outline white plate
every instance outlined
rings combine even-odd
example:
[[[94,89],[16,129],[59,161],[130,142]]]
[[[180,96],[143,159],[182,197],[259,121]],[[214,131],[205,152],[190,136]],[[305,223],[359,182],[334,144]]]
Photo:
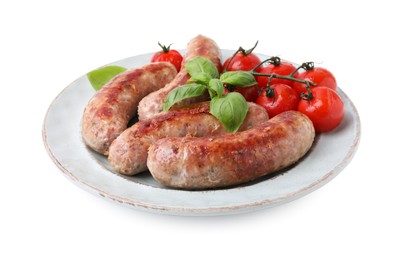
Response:
[[[104,198],[138,209],[167,214],[180,215],[218,215],[240,213],[274,206],[294,200],[317,189],[331,180],[350,162],[359,145],[360,133],[360,123],[359,116],[353,104],[342,90],[337,90],[345,102],[345,116],[343,122],[334,131],[317,135],[316,140],[308,154],[297,164],[274,175],[268,176],[247,184],[225,189],[202,191],[187,191],[170,189],[159,185],[147,172],[133,177],[122,176],[113,170],[105,157],[94,152],[86,147],[81,136],[81,117],[86,104],[95,93],[85,75],[76,80],[64,89],[55,99],[50,106],[45,118],[43,126],[43,138],[47,151],[54,162],[68,178],[80,187]],[[149,62],[152,54],[143,54],[112,63],[107,65],[118,65],[128,68],[139,67]],[[223,60],[231,55],[234,51],[222,50]],[[262,59],[267,57],[261,54]]]

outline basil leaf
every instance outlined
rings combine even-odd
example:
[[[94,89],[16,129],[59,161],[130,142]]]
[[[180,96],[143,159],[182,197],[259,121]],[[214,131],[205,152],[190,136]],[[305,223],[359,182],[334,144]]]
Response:
[[[200,72],[195,74],[187,81],[192,82],[193,82],[201,84],[208,85],[210,80],[212,79],[210,75],[204,72]]]
[[[87,73],[87,77],[89,81],[93,87],[96,91],[100,90],[103,86],[115,76],[127,70],[126,69],[126,68],[118,66],[107,66],[100,68]]]
[[[224,89],[223,83],[218,79],[211,79],[209,82],[209,89],[215,91],[217,96],[220,97],[223,95]],[[211,95],[211,98],[215,97]]]
[[[247,87],[255,85],[257,83],[254,77],[251,72],[243,71],[229,71],[231,72],[226,72],[221,75],[220,79],[224,84],[228,84],[233,85],[239,87]]]
[[[203,94],[206,90],[206,86],[199,84],[188,84],[176,88],[169,92],[167,96],[166,97],[163,109],[165,111],[169,110],[174,104],[182,100],[187,98],[199,96]]]
[[[219,73],[217,69],[213,63],[208,59],[200,56],[198,56],[189,60],[185,65],[186,70],[191,77],[193,77],[199,73],[203,72],[204,73],[208,74],[211,78],[219,78]]]
[[[211,101],[210,106],[210,113],[213,115],[223,124],[227,131],[233,133],[237,131],[243,122],[247,114],[248,110],[248,105],[245,99],[241,94],[236,92],[232,92],[220,98],[215,96]]]

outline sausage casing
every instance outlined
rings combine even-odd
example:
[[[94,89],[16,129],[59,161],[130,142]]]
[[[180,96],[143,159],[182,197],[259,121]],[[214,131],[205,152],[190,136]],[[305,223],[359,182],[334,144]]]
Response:
[[[172,80],[177,73],[175,67],[169,63],[165,62],[159,63],[151,63],[140,68],[128,70],[116,76],[105,85],[91,98],[84,111],[82,119],[82,133],[83,139],[88,146],[99,153],[108,154],[108,149],[113,140],[126,129],[130,119],[136,115],[139,102],[146,95],[162,87]]]
[[[244,183],[274,172],[296,163],[310,148],[313,142],[315,134],[312,122],[304,115],[296,111],[287,111],[276,116],[265,122],[246,131],[213,137],[202,137],[166,138],[158,140],[149,149],[147,165],[153,177],[159,182],[169,187],[195,190],[229,186]]]
[[[151,93],[141,100],[138,111],[139,119],[143,120],[163,111],[164,102],[166,97],[170,91],[186,83],[190,77],[185,68],[185,64],[191,59],[198,56],[204,57],[210,60],[216,66],[219,71],[221,71],[221,53],[217,44],[211,39],[201,35],[194,38],[188,43],[182,64],[181,70],[173,80],[163,88]],[[200,101],[204,101],[208,99],[208,96],[201,96],[203,97],[189,98],[181,101],[177,106],[185,106]]]
[[[209,114],[209,102],[196,104],[176,110],[172,110],[158,114],[150,118],[142,120],[127,129],[118,137],[113,142],[110,147],[108,160],[113,167],[119,172],[128,175],[133,175],[147,170],[147,153],[150,145],[162,138],[169,137],[175,137],[194,136],[198,137],[218,135],[227,133],[224,127],[213,115]],[[253,103],[249,103],[249,110],[244,121],[239,130],[242,131],[268,120],[268,116],[264,108]]]

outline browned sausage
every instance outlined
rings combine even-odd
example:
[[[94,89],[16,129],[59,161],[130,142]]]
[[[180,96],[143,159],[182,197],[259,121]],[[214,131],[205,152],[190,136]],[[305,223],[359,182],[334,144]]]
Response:
[[[118,75],[112,79],[100,90],[92,97],[84,111],[82,119],[82,135],[85,142],[89,147],[98,152],[106,155],[111,142],[121,133],[125,130],[130,119],[136,115],[138,105],[140,100],[148,94],[162,87],[173,79],[177,73],[175,67],[169,63],[152,63],[139,68],[128,70]]]
[[[140,121],[163,111],[163,107],[165,99],[168,93],[175,88],[185,84],[190,77],[189,76],[185,69],[186,62],[195,57],[202,56],[212,61],[220,72],[221,70],[221,53],[216,43],[211,39],[201,35],[194,38],[188,43],[185,55],[182,63],[182,67],[180,71],[173,81],[168,84],[163,88],[146,96],[139,104],[138,112]],[[185,106],[195,102],[207,100],[208,96],[193,98],[186,99],[180,102],[177,106]]]
[[[176,110],[172,110],[158,114],[152,117],[138,122],[126,130],[118,137],[113,142],[110,147],[108,160],[113,167],[119,172],[128,175],[133,175],[147,170],[146,162],[148,149],[151,144],[162,138],[167,137],[197,136],[197,137],[218,135],[226,132],[224,126],[213,116],[209,112],[209,102],[205,102],[196,104]],[[249,103],[249,110],[245,119],[239,131],[243,131],[263,122],[268,120],[268,116],[266,110],[262,107],[253,103]]]
[[[304,115],[296,111],[289,111],[280,114],[254,128],[242,132],[214,137],[202,137],[164,138],[154,143],[149,150],[147,165],[153,177],[159,182],[170,187],[185,189],[204,189],[229,186],[247,182],[289,166],[298,161],[310,148],[313,142],[315,134],[312,122]]]

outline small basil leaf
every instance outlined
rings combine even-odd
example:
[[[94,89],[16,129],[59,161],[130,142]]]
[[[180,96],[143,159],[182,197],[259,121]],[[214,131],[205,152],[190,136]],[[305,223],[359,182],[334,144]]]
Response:
[[[233,85],[239,87],[247,87],[255,85],[257,83],[252,73],[245,71],[229,71],[231,72],[226,72],[221,75],[220,79],[224,84],[228,84]]]
[[[169,110],[174,104],[182,100],[187,98],[199,96],[205,93],[206,89],[207,88],[203,85],[199,84],[188,84],[176,88],[169,92],[167,96],[166,97],[163,109],[165,111]]]
[[[245,99],[241,94],[236,92],[232,92],[220,98],[215,96],[211,101],[210,106],[210,113],[216,117],[224,126],[227,131],[233,133],[237,131],[243,122],[247,114],[248,110],[248,105]]]
[[[201,84],[208,85],[210,80],[212,79],[210,75],[204,72],[200,72],[195,74],[189,79],[189,82],[193,82]]]
[[[223,83],[218,79],[211,79],[209,82],[209,89],[211,89],[215,91],[217,96],[220,97],[223,95],[224,89]],[[211,98],[213,98],[212,95]]]
[[[127,70],[126,69],[126,68],[118,66],[107,66],[100,68],[87,73],[87,77],[89,81],[93,87],[96,91],[100,90],[103,86],[115,76]]]
[[[211,78],[219,78],[219,73],[217,69],[213,63],[208,59],[200,56],[198,56],[189,60],[185,65],[186,70],[191,77],[193,77],[199,73],[203,72],[204,73],[208,74]]]

